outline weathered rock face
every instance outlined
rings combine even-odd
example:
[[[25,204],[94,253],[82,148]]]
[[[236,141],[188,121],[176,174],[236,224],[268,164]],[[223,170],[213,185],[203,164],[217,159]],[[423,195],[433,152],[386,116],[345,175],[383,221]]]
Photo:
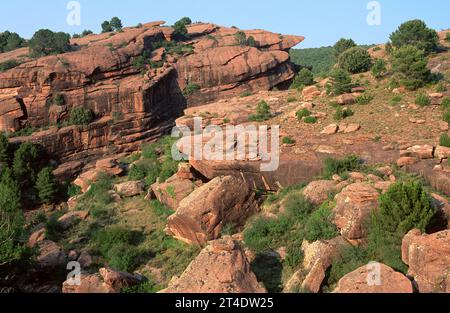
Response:
[[[412,230],[404,237],[402,247],[402,258],[405,263],[409,265],[409,270],[408,274],[412,276],[417,284],[420,293],[443,292],[450,293],[450,229],[430,235],[423,234],[418,230]]]
[[[231,176],[217,177],[210,182],[197,189],[181,201],[176,213],[169,217],[167,229],[168,234],[186,242],[192,244],[205,245],[209,240],[217,239],[220,235],[222,228],[228,224],[238,227],[243,225],[249,217],[258,211],[258,207],[256,202],[254,193],[250,190],[242,179]]]
[[[95,293],[119,293],[122,288],[137,285],[143,282],[143,278],[140,276],[105,268],[100,268],[99,273],[91,274],[82,273],[80,279],[80,284],[76,284],[72,281],[68,280],[63,283],[62,290],[63,293],[76,293],[80,294]]]
[[[336,206],[333,211],[334,217],[334,223],[341,231],[341,235],[345,238],[351,240],[356,240],[364,238],[367,234],[366,223],[370,217],[370,215],[374,210],[378,208],[378,201],[379,193],[367,183],[355,183],[347,187],[335,197],[336,202]]]
[[[306,198],[312,203],[316,205],[320,205],[328,199],[330,195],[337,191],[336,182],[331,180],[322,180],[320,181],[314,181],[304,188],[303,193]]]
[[[153,44],[172,39],[173,28],[160,26],[164,22],[147,23],[139,28],[125,28],[123,32],[92,35],[72,41],[72,52],[35,59],[21,58],[22,65],[0,74],[0,131],[15,131],[27,125],[38,128],[64,122],[68,119],[70,110],[75,107],[84,107],[93,111],[98,119],[88,126],[78,127],[53,128],[16,141],[33,141],[43,146],[50,156],[63,163],[70,161],[90,162],[104,155],[136,150],[141,142],[155,140],[170,130],[176,118],[182,115],[187,102],[191,105],[197,105],[212,100],[238,94],[247,90],[255,91],[266,90],[288,83],[295,75],[294,66],[290,63],[288,49],[303,41],[304,37],[284,36],[260,30],[246,32],[247,37],[253,36],[256,42],[254,47],[236,45],[235,34],[240,30],[220,27],[212,24],[194,24],[189,29],[192,39],[182,44],[193,46],[193,51],[180,56],[161,48],[152,51]],[[133,63],[146,50],[153,62],[162,61],[162,66],[155,69],[147,67],[144,74]],[[197,84],[201,90],[185,98],[182,91],[189,84]],[[61,94],[65,103],[55,103],[54,98]],[[17,54],[9,53],[12,58],[17,58]]]
[[[411,281],[402,274],[383,264],[377,263],[373,263],[362,267],[346,275],[338,282],[338,287],[333,291],[336,293],[412,293],[413,289]]]
[[[262,293],[266,292],[265,288],[259,284],[254,273],[251,270],[250,265],[240,245],[229,237],[212,242],[205,248],[201,252],[193,262],[188,267],[180,277],[172,280],[168,288],[161,292],[165,293]]]

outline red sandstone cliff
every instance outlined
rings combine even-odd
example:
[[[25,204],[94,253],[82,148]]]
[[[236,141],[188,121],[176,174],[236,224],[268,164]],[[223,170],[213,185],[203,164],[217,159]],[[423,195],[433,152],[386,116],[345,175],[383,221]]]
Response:
[[[233,28],[226,28],[210,24],[193,24],[188,29],[191,39],[183,44],[190,45],[194,48],[180,56],[162,48],[155,49],[153,45],[158,42],[172,41],[173,28],[161,26],[165,22],[153,22],[138,28],[125,28],[123,32],[94,35],[72,40],[72,52],[35,59],[24,56],[25,50],[0,54],[1,62],[11,57],[24,63],[0,75],[0,131],[16,131],[26,126],[50,128],[26,138],[18,138],[13,140],[31,140],[40,144],[60,162],[79,161],[87,162],[107,153],[115,153],[137,149],[140,142],[152,140],[167,132],[188,105],[193,106],[247,91],[267,90],[288,83],[295,75],[294,66],[290,63],[288,49],[303,41],[303,37],[280,35],[260,30],[246,31],[247,38],[251,36],[255,39],[255,47],[236,45],[235,34],[240,30]],[[97,117],[96,121],[87,126],[53,127],[67,121],[71,108],[81,106],[91,109]],[[162,63],[158,69],[147,67],[144,74],[132,64],[146,50],[153,61]],[[183,91],[189,83],[198,85],[201,89],[188,96],[183,96]],[[65,100],[63,105],[54,104],[53,98],[61,94]]]

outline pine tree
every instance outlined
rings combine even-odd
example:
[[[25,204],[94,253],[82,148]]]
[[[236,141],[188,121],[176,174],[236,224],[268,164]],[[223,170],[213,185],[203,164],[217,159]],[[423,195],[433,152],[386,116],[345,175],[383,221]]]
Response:
[[[19,148],[15,153],[12,167],[14,176],[20,184],[31,185],[34,183],[36,174],[36,168],[38,161],[38,149],[32,142],[26,142],[21,144]]]
[[[57,191],[57,185],[51,168],[47,167],[38,173],[36,184],[36,188],[38,192],[39,197],[42,202],[48,204],[52,203],[55,199]]]

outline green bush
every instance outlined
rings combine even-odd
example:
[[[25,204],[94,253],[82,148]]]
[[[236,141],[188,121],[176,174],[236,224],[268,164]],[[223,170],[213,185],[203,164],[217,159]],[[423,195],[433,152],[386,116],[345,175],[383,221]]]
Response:
[[[183,91],[183,95],[186,96],[190,96],[201,89],[201,87],[197,84],[193,83],[189,83],[185,88]]]
[[[441,106],[442,106],[443,109],[450,109],[450,98],[445,98],[442,102]]]
[[[447,90],[447,89],[443,83],[439,83],[436,87],[435,91],[439,93],[446,92]]]
[[[331,217],[332,213],[332,209],[326,201],[320,208],[313,212],[306,223],[305,228],[305,239],[310,242],[314,242],[318,240],[329,240],[338,237],[339,233],[336,227],[332,222]]]
[[[91,123],[93,121],[94,117],[94,113],[89,109],[87,109],[83,107],[75,107],[70,111],[69,122],[72,125],[87,125]]]
[[[314,84],[314,78],[313,74],[309,69],[305,68],[303,68],[296,76],[293,81],[293,82],[290,87],[292,89],[297,89],[306,86],[310,86]]]
[[[338,59],[340,55],[349,49],[350,49],[357,46],[355,42],[351,39],[348,39],[342,38],[338,41],[337,41],[333,47],[334,52],[334,56],[337,60]]]
[[[376,260],[390,266],[396,270],[406,273],[408,267],[402,262],[401,251],[402,239],[407,232],[413,229],[419,229],[424,233],[436,214],[437,210],[433,205],[431,198],[424,189],[421,182],[416,181],[393,184],[386,193],[380,195],[379,202],[380,209],[372,214],[367,249],[372,260]]]
[[[372,71],[372,75],[377,79],[380,79],[384,77],[387,73],[387,65],[385,60],[381,59],[377,59],[374,63],[371,70]]]
[[[245,46],[247,43],[247,38],[245,32],[240,31],[236,33],[235,33],[234,37],[235,39],[236,45]]]
[[[423,51],[418,49],[413,46],[404,46],[394,51],[392,55],[392,64],[393,70],[399,77],[399,83],[403,85],[410,90],[415,90],[425,85],[430,80],[430,71],[427,67],[428,61]]]
[[[249,36],[247,39],[247,43],[246,41],[247,46],[254,47],[258,46],[257,45],[257,43],[254,37],[253,36]]]
[[[11,69],[16,67],[21,64],[19,63],[15,60],[7,60],[7,61],[0,63],[0,73]]]
[[[390,100],[390,104],[394,106],[395,105],[396,105],[403,100],[403,97],[401,96],[396,96],[394,97]]]
[[[43,203],[50,204],[55,200],[58,190],[58,186],[54,177],[52,169],[47,167],[42,170],[38,174],[35,187],[38,192],[39,198]]]
[[[422,93],[421,93],[417,95],[415,100],[415,104],[422,106],[426,106],[431,104],[431,100],[426,94]]]
[[[313,124],[317,123],[318,119],[316,117],[312,116],[308,116],[304,118],[303,121],[308,124]]]
[[[449,124],[450,126],[450,110],[447,110],[445,113],[444,111],[443,120]]]
[[[113,30],[113,29],[109,21],[105,21],[101,24],[102,32],[103,33],[112,32]]]
[[[263,100],[258,103],[255,115],[251,115],[249,118],[250,121],[257,122],[262,122],[268,120],[272,118],[271,108],[270,107],[267,103],[267,102]]]
[[[446,41],[449,42],[450,42],[450,32],[447,32],[445,38]]]
[[[156,293],[162,289],[164,289],[163,288],[159,286],[152,280],[148,280],[143,283],[136,286],[129,287],[125,287],[121,292],[125,294],[151,294]]]
[[[272,249],[276,249],[282,246],[287,246],[291,243],[295,242],[300,245],[303,240],[303,232],[299,230],[306,219],[312,210],[312,206],[300,193],[293,193],[287,195],[284,201],[285,213],[280,214],[277,218],[270,218],[263,216],[258,216],[248,223],[244,231],[244,241],[249,248],[256,253],[260,253]]]
[[[440,146],[442,146],[450,148],[450,136],[446,133],[445,133],[440,136]]]
[[[372,260],[368,257],[366,249],[361,248],[352,246],[348,246],[341,249],[339,257],[333,260],[329,272],[328,278],[326,284],[332,289],[328,291],[331,291],[341,278],[347,274],[367,264]]]
[[[335,121],[339,121],[345,119],[354,115],[354,113],[351,109],[347,108],[337,107],[334,115],[334,119]]]
[[[362,94],[364,95],[357,96],[355,100],[356,103],[360,105],[366,105],[370,103],[374,98],[372,95],[368,94]]]
[[[107,258],[108,265],[114,269],[121,271],[130,272],[136,269],[139,264],[139,257],[143,254],[138,248],[131,246],[127,244],[119,244],[117,245],[113,245],[107,253],[105,257]]]
[[[391,34],[390,39],[393,47],[398,49],[409,45],[413,46],[418,49],[423,51],[428,54],[438,51],[439,43],[439,38],[435,30],[431,29],[427,27],[426,23],[420,20],[413,20],[403,23],[398,29],[398,30]]]
[[[339,57],[338,63],[341,69],[353,74],[361,73],[366,72],[371,68],[372,64],[372,60],[370,55],[367,50],[359,47],[354,47],[349,49],[342,53]]]
[[[391,186],[387,192],[381,195],[379,199],[380,209],[372,218],[372,228],[379,229],[392,234],[398,234],[402,236],[412,229],[417,228],[424,232],[432,219],[436,213],[436,209],[433,207],[431,198],[426,192],[421,183],[417,181],[413,181],[408,183],[397,183]]]
[[[32,38],[29,42],[30,54],[33,57],[39,57],[54,54],[58,54],[67,52],[71,50],[70,39],[70,34],[59,32],[55,33],[50,30],[46,29],[41,29],[34,34]]]
[[[296,115],[298,119],[299,120],[303,120],[303,118],[311,116],[312,113],[309,110],[305,108],[300,110],[296,113]]]
[[[80,195],[82,192],[81,187],[78,186],[72,183],[67,187],[67,196],[70,198]]]
[[[342,159],[338,159],[328,158],[324,160],[324,178],[329,179],[335,174],[341,175],[347,172],[355,171],[359,169],[361,165],[361,161],[358,156],[354,155],[350,155]]]
[[[64,106],[66,102],[65,103],[65,98],[63,94],[57,93],[53,98],[53,104],[60,106]]]
[[[18,183],[13,177],[12,172],[9,168],[5,168],[2,173],[0,180],[0,260],[0,264],[8,264],[21,258],[23,251],[22,239],[24,231],[24,219],[21,206],[21,191]]]
[[[240,96],[242,97],[240,98],[243,98],[248,97],[252,95],[252,92],[248,91],[243,92]]]
[[[331,72],[330,77],[330,81],[326,84],[327,93],[333,95],[339,95],[350,92],[352,88],[352,80],[349,74],[345,71],[341,69],[336,69]]]
[[[283,136],[282,142],[283,144],[292,145],[290,144],[295,144],[296,142],[292,137],[288,136],[284,137]]]
[[[297,102],[298,99],[295,97],[289,97],[287,100],[288,104],[289,103]]]

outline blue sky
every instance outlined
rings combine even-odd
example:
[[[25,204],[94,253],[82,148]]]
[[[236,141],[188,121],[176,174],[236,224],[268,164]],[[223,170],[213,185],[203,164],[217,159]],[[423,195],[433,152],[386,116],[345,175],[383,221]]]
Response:
[[[170,24],[184,16],[189,16],[194,21],[207,21],[226,26],[236,26],[243,29],[263,28],[278,33],[304,35],[307,39],[298,47],[317,47],[332,44],[342,37],[349,37],[361,44],[380,43],[387,41],[390,33],[406,20],[418,18],[423,19],[429,26],[438,30],[450,28],[450,0],[379,0],[381,7],[381,26],[369,26],[366,21],[368,13],[367,6],[369,0],[219,0],[90,0],[79,0],[81,7],[81,26],[71,26],[66,23],[68,0],[11,0],[1,2],[0,19],[0,31],[9,30],[16,32],[29,39],[37,29],[44,28],[72,33],[80,32],[84,29],[90,29],[99,33],[101,21],[118,15],[126,26],[148,21],[163,20]]]

